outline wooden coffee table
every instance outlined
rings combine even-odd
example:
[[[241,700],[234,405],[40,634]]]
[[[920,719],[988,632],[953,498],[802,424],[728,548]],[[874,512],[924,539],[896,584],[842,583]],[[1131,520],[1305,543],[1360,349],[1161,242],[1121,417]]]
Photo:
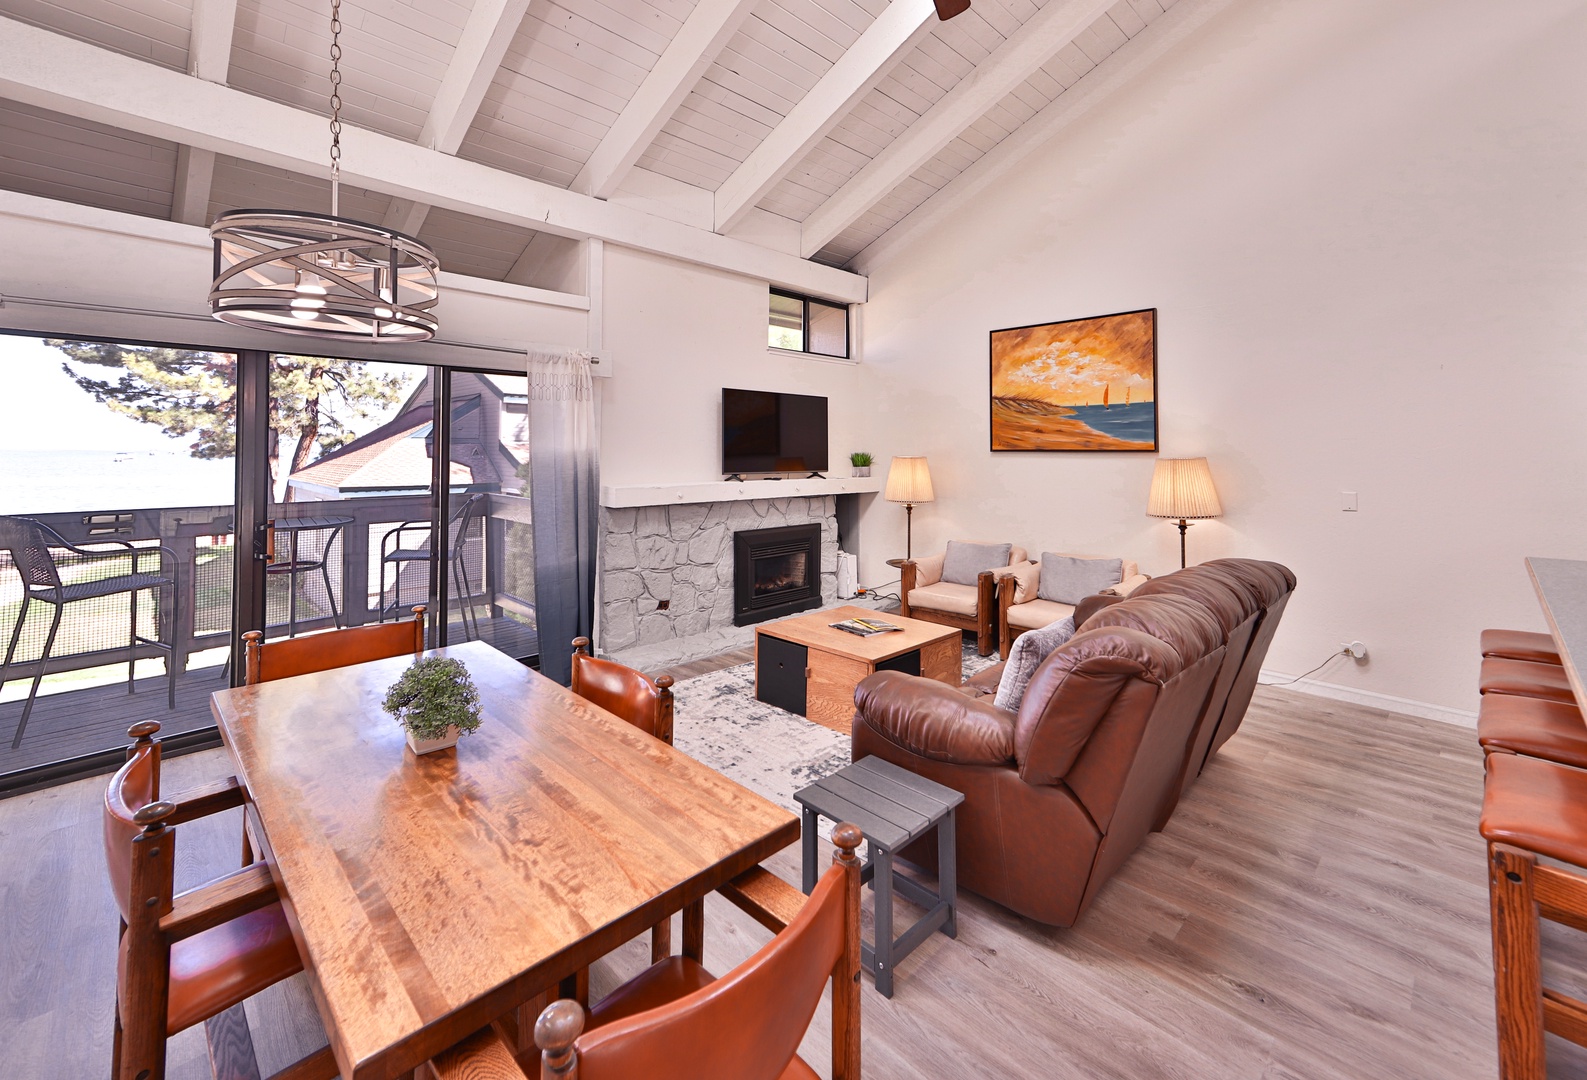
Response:
[[[854,712],[853,695],[858,682],[876,671],[893,670],[928,677],[957,687],[962,680],[961,632],[956,628],[848,605],[760,625],[756,629],[756,699],[798,714],[837,731],[849,733]],[[832,628],[830,624],[852,618],[877,620],[904,627],[901,631],[862,637]]]

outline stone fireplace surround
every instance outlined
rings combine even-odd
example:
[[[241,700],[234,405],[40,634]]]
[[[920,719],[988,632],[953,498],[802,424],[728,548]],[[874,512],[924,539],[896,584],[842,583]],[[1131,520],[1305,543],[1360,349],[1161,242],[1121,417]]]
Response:
[[[835,603],[837,538],[836,496],[816,496],[602,509],[598,645],[601,653],[626,663],[669,661],[745,645],[753,639],[753,626],[735,627],[733,607],[734,532],[813,523],[821,525],[820,593],[823,606]]]

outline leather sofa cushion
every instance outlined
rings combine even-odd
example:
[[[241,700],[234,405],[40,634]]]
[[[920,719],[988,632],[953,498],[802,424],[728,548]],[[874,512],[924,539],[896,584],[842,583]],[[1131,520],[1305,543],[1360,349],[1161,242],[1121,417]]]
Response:
[[[1183,596],[1197,601],[1210,611],[1218,621],[1224,636],[1260,609],[1251,590],[1244,588],[1229,578],[1225,571],[1197,566],[1147,582],[1135,591],[1136,597],[1157,596]]]
[[[1075,632],[1075,624],[1072,616],[1022,634],[1012,645],[1002,673],[994,702],[996,708],[1010,712],[1017,712],[1022,702],[1028,685],[1035,672],[1052,652],[1072,638]]]
[[[909,606],[965,616],[975,616],[977,612],[977,591],[975,586],[940,582],[912,590],[909,595]]]
[[[1187,666],[1223,645],[1226,635],[1213,614],[1196,600],[1185,596],[1156,595],[1133,598],[1127,602],[1110,606],[1096,613],[1088,623],[1088,629],[1107,627],[1127,627],[1138,630],[1173,647]]]
[[[1053,784],[1065,775],[1099,723],[1128,683],[1142,680],[1159,686],[1184,668],[1180,655],[1171,645],[1133,628],[1109,626],[1083,631],[1053,653],[1032,678],[1014,726],[1014,753],[1023,779],[1030,784]]]
[[[968,586],[974,586],[981,572],[1008,567],[1013,544],[997,544],[951,541],[947,545],[941,579],[946,583]]]
[[[855,704],[862,717],[880,735],[900,747],[924,758],[967,765],[1009,765],[1014,759],[1013,718],[981,698],[970,697],[933,680],[896,672],[878,672],[860,681],[855,692]]]
[[[1124,576],[1122,559],[1082,559],[1043,551],[1041,558],[1041,578],[1037,593],[1040,599],[1073,605],[1084,597],[1120,583]]]
[[[1076,612],[1073,606],[1050,601],[1037,599],[1021,604],[1016,604],[1008,609],[1008,621],[1010,625],[1028,630],[1045,626],[1072,616]]]

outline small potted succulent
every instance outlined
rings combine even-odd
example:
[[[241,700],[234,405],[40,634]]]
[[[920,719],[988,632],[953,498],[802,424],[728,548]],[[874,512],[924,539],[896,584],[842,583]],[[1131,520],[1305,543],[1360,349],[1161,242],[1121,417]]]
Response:
[[[465,666],[455,658],[427,657],[415,661],[388,691],[382,706],[406,731],[407,746],[417,755],[455,746],[460,735],[471,733],[481,726],[479,693]]]
[[[870,477],[873,459],[872,454],[865,452],[855,452],[850,455],[853,477]]]

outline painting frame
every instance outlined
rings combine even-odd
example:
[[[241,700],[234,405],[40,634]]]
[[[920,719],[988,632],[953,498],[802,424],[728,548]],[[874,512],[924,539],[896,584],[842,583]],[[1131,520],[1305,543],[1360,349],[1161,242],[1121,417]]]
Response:
[[[996,453],[1040,452],[1125,453],[1157,453],[1160,445],[1160,413],[1157,396],[1157,308],[1153,307],[989,330],[989,451]],[[1080,384],[1102,387],[1100,411],[1095,402],[1083,403],[1012,393],[1022,381],[1013,373],[1032,367],[1032,359],[1018,364],[1018,356],[1045,353],[1079,336],[1098,349],[1114,348],[1114,353],[1098,352],[1093,364],[1105,378],[1099,382],[1076,377],[1073,364],[1045,380],[1066,379],[1061,389],[1045,388],[1057,398],[1074,397]],[[1124,371],[1125,401],[1121,406],[1109,402],[1114,372]],[[1144,383],[1148,400],[1131,400],[1132,393]],[[1085,420],[1095,423],[1107,418],[1108,429],[1092,428]],[[1053,371],[1052,362],[1042,355],[1037,361]],[[1128,436],[1144,434],[1148,422],[1150,439]],[[1023,380],[1027,386],[1038,380],[1028,374]],[[1065,359],[1076,354],[1072,347]]]

